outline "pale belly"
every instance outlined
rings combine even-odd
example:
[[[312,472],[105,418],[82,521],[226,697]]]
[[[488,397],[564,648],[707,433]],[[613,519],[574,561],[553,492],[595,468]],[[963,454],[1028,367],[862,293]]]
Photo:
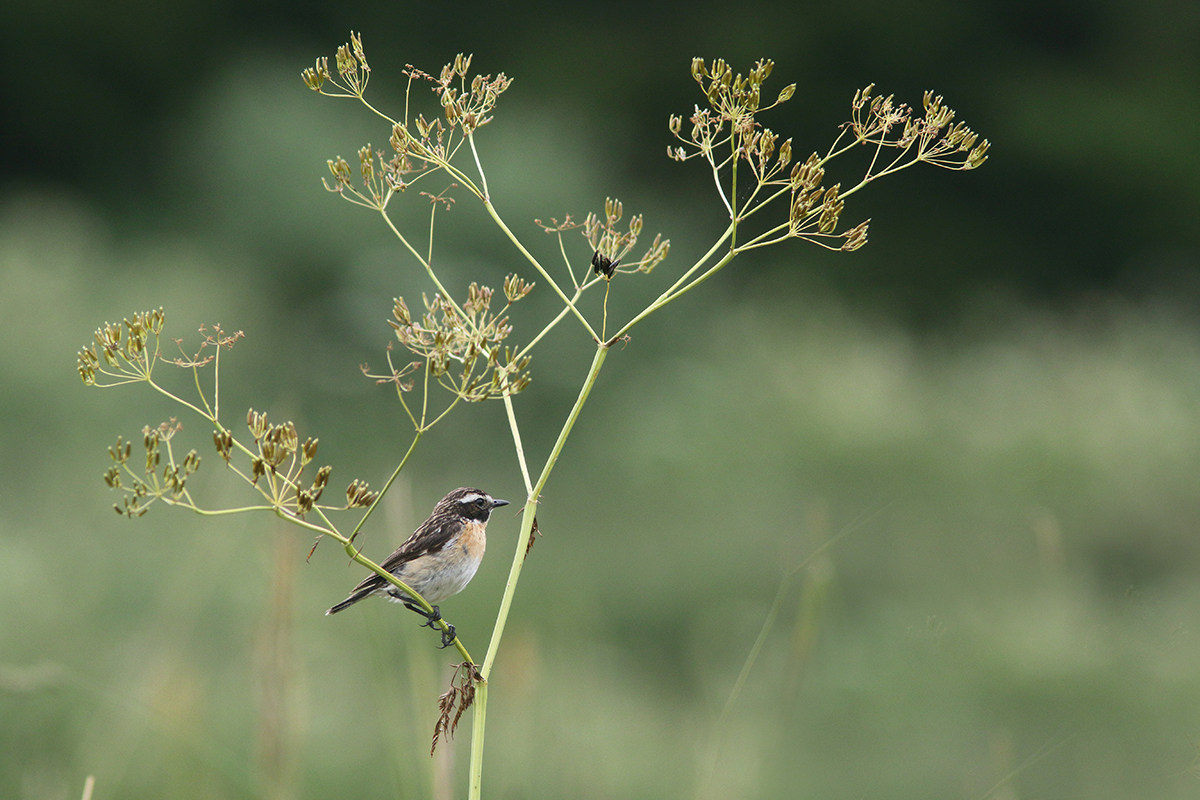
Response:
[[[427,555],[405,564],[394,573],[398,579],[410,586],[430,603],[437,603],[462,591],[475,575],[481,562],[487,541],[481,526],[470,528],[451,545],[438,553]],[[389,592],[386,597],[393,602],[404,602],[405,597],[396,597]],[[399,592],[394,586],[390,588],[394,591]]]

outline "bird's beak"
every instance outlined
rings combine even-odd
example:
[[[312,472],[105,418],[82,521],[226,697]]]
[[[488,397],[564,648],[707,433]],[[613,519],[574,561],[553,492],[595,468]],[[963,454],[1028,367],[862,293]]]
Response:
[[[509,501],[505,500],[493,499],[492,502],[492,507],[493,509],[500,506],[509,505]]]

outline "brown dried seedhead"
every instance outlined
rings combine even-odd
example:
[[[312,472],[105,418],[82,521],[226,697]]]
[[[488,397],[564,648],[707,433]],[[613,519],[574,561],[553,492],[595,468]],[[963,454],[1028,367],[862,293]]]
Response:
[[[452,737],[463,714],[473,703],[475,696],[475,683],[483,679],[476,666],[467,660],[456,666],[452,676],[450,689],[439,697],[439,717],[435,725],[431,748],[432,757],[442,736]]]

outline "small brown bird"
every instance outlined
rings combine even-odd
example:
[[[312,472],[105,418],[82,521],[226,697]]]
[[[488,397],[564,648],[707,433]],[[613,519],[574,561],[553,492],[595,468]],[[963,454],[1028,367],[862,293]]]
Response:
[[[417,592],[431,605],[459,593],[474,576],[481,562],[486,546],[486,526],[493,508],[509,504],[504,500],[497,500],[479,489],[459,488],[446,495],[435,507],[429,518],[379,566]],[[411,597],[379,575],[372,573],[353,588],[348,598],[329,609],[325,615],[336,613],[371,595],[381,595],[425,617],[427,626],[434,629],[441,618],[437,605],[430,614],[416,605]],[[454,627],[448,624],[448,630],[442,632],[442,648],[449,646],[455,639]]]

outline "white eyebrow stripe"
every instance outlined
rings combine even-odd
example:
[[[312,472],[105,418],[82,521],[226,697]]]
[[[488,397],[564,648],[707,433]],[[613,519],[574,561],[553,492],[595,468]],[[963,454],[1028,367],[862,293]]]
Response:
[[[461,503],[471,504],[480,499],[485,499],[487,496],[476,493],[470,493],[464,496],[458,501]]]

